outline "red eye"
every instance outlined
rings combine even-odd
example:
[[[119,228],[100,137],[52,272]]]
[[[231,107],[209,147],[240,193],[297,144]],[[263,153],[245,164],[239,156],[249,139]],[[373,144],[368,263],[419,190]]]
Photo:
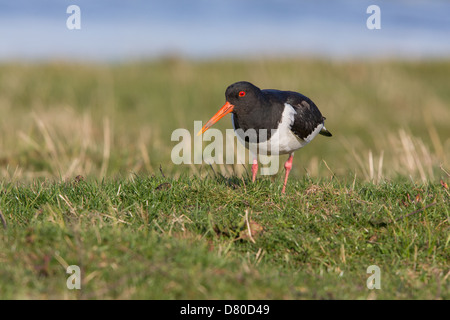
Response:
[[[246,92],[244,91],[240,91],[239,93],[239,97],[244,97],[246,94]]]

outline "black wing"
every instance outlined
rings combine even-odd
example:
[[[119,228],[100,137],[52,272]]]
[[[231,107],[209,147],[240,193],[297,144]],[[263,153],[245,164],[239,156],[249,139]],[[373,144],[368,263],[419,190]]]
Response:
[[[305,96],[299,93],[293,92],[289,92],[287,99],[287,103],[293,107],[297,113],[294,118],[294,122],[292,126],[291,131],[299,137],[299,138],[304,139],[310,135],[319,125],[324,124],[325,117],[323,117],[321,113],[317,107],[312,100]],[[331,136],[331,133],[324,128],[320,133],[327,136]]]

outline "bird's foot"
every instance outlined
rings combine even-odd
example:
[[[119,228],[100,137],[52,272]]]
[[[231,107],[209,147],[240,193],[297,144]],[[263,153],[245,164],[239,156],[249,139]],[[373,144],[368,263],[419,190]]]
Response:
[[[252,169],[252,182],[255,182],[256,176],[258,169],[258,165],[257,160],[253,160]]]

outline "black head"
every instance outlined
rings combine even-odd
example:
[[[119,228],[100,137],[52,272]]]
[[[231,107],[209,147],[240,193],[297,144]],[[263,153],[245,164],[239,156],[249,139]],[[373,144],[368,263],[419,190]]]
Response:
[[[198,134],[198,135],[203,133],[215,123],[228,113],[232,112],[236,114],[241,113],[248,113],[256,104],[261,98],[262,94],[261,90],[257,87],[250,83],[245,81],[241,81],[233,84],[228,87],[225,94],[226,96],[226,102],[224,106],[205,124]]]
[[[246,81],[241,81],[235,83],[231,85],[227,88],[225,93],[226,101],[233,105],[234,105],[234,112],[237,109],[249,107],[253,106],[259,98],[261,94],[261,90],[257,87],[251,83]]]

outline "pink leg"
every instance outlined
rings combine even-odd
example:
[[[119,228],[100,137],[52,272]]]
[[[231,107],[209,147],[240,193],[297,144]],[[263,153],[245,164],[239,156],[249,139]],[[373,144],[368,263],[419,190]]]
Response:
[[[291,153],[289,157],[284,166],[286,171],[285,174],[285,178],[283,187],[282,192],[284,195],[289,173],[292,167],[293,157],[293,153]]]
[[[254,182],[256,178],[256,176],[258,169],[258,163],[256,157],[253,161],[252,168],[252,182]]]

